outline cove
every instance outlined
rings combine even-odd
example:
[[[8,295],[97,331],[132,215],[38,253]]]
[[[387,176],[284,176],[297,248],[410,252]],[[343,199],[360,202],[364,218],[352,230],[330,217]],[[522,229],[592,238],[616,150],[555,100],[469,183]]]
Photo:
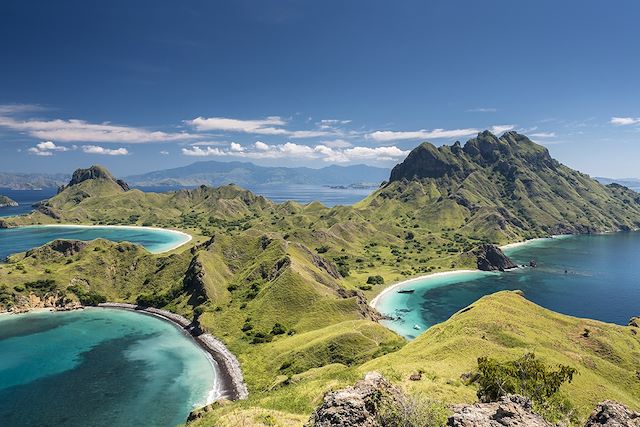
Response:
[[[522,290],[528,299],[550,310],[573,316],[590,318],[618,324],[626,324],[630,317],[640,315],[640,232],[628,232],[594,235],[566,236],[559,238],[536,240],[523,245],[505,248],[505,252],[519,265],[528,264],[531,259],[536,260],[537,268],[525,267],[502,273],[471,272],[422,278],[382,294],[375,302],[375,307],[381,312],[398,319],[382,321],[386,326],[408,339],[412,339],[433,325],[444,321],[459,310],[471,304],[482,296],[504,290]],[[408,286],[416,291],[412,294],[398,294],[397,289]]]
[[[3,259],[9,255],[31,249],[40,246],[56,239],[72,239],[88,241],[101,238],[117,242],[126,241],[144,246],[148,250],[153,253],[159,253],[171,250],[189,241],[191,237],[183,232],[147,227],[105,226],[58,225],[42,226],[36,225],[4,229],[0,229],[0,259]]]
[[[173,426],[184,423],[191,409],[206,404],[218,396],[217,365],[195,342],[172,324],[152,316],[120,310],[89,308],[82,311],[57,313],[43,312],[0,316],[0,425],[40,426],[45,425],[88,426],[140,425]]]

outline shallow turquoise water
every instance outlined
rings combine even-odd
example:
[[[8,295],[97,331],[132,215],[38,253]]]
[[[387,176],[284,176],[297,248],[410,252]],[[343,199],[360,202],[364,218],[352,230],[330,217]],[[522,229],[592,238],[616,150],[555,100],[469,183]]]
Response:
[[[112,227],[85,227],[49,226],[45,227],[39,226],[29,226],[7,229],[0,229],[0,260],[11,254],[25,251],[42,245],[56,239],[73,239],[90,241],[98,238],[102,238],[117,242],[126,241],[142,245],[151,252],[156,253],[165,251],[178,244],[185,242],[187,238],[182,234],[166,230],[144,228]]]
[[[392,291],[381,297],[377,307],[383,313],[399,317],[399,320],[384,321],[385,325],[411,340],[432,325],[442,322],[459,310],[469,305],[481,297],[502,290],[523,290],[527,299],[552,310],[579,317],[586,317],[619,324],[626,324],[630,317],[640,315],[640,232],[597,235],[575,236],[542,240],[505,251],[517,264],[527,264],[532,258],[537,261],[538,268],[522,268],[502,273],[469,273],[418,280],[406,286],[416,290],[414,294],[402,294]]]
[[[0,426],[132,426],[136,425],[157,426],[174,426],[185,421],[188,414],[193,407],[205,404],[215,388],[215,367],[206,354],[187,336],[171,324],[151,316],[126,311],[105,309],[87,309],[83,311],[59,313],[34,313],[0,316]]]

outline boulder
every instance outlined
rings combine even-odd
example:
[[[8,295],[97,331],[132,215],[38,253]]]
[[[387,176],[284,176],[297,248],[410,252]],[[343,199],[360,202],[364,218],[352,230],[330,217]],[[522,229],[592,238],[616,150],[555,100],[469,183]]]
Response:
[[[623,405],[617,402],[609,400],[607,400],[598,404],[598,405],[586,422],[585,427],[594,427],[598,426],[609,427],[640,427],[640,413],[631,411]]]
[[[491,244],[482,244],[473,252],[477,260],[477,269],[485,271],[503,271],[517,267],[517,265],[513,263],[511,259],[505,255],[499,247]]]
[[[471,405],[455,405],[452,407],[453,415],[448,418],[447,426],[458,427],[519,427],[523,426],[538,427],[552,427],[552,425],[546,421],[539,415],[532,411],[532,404],[529,399],[518,395],[503,396],[499,401],[490,403],[478,403]]]
[[[365,375],[364,379],[358,382],[353,386],[340,390],[327,393],[324,397],[322,404],[315,411],[308,423],[309,427],[382,427],[376,413],[383,398],[401,407],[403,399],[402,393],[385,379],[378,372],[370,372]]]

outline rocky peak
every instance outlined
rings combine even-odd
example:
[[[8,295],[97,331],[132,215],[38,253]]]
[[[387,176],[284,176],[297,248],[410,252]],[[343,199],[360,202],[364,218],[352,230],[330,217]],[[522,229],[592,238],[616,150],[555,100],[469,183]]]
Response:
[[[408,179],[439,178],[447,175],[451,175],[462,172],[463,168],[461,164],[457,161],[456,156],[453,151],[458,152],[457,148],[445,146],[437,148],[432,144],[425,142],[411,151],[405,160],[393,168],[390,177],[390,181],[397,181],[403,179]]]
[[[115,178],[106,168],[98,165],[94,165],[86,169],[78,169],[74,172],[70,181],[66,186],[62,186],[58,191],[58,193],[69,187],[76,185],[88,180],[102,180],[116,182],[124,192],[130,189],[126,182]]]
[[[477,261],[477,269],[485,271],[502,271],[517,267],[508,256],[506,256],[500,248],[491,244],[483,244],[473,251]]]
[[[478,403],[471,405],[455,405],[452,409],[454,414],[448,419],[447,426],[456,427],[514,427],[519,426],[542,427],[552,427],[552,425],[546,421],[539,415],[533,412],[531,401],[523,396],[515,395],[503,396],[499,401],[490,403]]]

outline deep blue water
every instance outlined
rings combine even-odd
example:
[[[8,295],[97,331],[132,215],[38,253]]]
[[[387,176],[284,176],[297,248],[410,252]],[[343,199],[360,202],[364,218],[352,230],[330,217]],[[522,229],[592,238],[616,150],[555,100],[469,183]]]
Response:
[[[87,309],[83,311],[60,313],[36,313],[0,316],[0,426],[174,426],[184,422],[191,409],[208,403],[216,394],[216,369],[206,354],[188,337],[171,324],[153,317],[131,312],[102,309]]]
[[[535,258],[538,268],[523,268],[503,273],[471,273],[422,279],[406,286],[417,290],[414,294],[402,294],[392,291],[383,296],[377,306],[380,311],[395,316],[400,316],[400,320],[384,322],[387,326],[408,338],[414,338],[430,326],[448,319],[455,312],[469,305],[481,297],[502,290],[522,290],[528,299],[551,310],[574,316],[591,318],[619,324],[626,324],[630,317],[640,315],[640,232],[556,238],[538,241],[505,251],[517,264],[524,264]],[[416,324],[420,329],[413,329]]]
[[[17,202],[20,205],[16,207],[6,207],[0,208],[0,217],[12,216],[24,214],[31,212],[33,210],[32,205],[38,202],[53,197],[57,191],[56,189],[28,190],[13,190],[5,188],[0,188],[0,194],[8,197]]]
[[[9,255],[37,247],[56,239],[63,239],[92,240],[98,238],[102,238],[118,242],[123,241],[140,244],[152,252],[156,253],[165,251],[180,243],[185,242],[187,237],[181,234],[166,230],[132,227],[104,227],[32,226],[6,229],[0,229],[0,260],[4,259]]]

